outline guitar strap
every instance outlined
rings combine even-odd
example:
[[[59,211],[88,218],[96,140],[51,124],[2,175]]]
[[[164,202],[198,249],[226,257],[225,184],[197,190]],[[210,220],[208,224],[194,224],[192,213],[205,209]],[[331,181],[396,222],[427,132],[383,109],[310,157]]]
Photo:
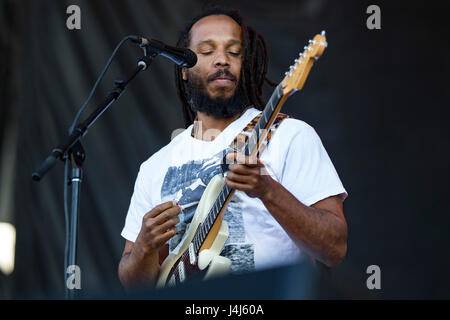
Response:
[[[228,148],[225,153],[222,163],[222,173],[228,171],[228,165],[225,160],[226,154],[236,152],[244,153],[243,151],[246,142],[251,134],[251,132],[257,123],[263,112],[260,112],[257,116],[253,118],[241,132],[237,135]],[[283,120],[287,118],[293,118],[286,114],[279,112],[274,122],[268,131],[266,136],[262,144],[257,153],[257,158],[262,153],[268,144],[272,136],[275,132]]]

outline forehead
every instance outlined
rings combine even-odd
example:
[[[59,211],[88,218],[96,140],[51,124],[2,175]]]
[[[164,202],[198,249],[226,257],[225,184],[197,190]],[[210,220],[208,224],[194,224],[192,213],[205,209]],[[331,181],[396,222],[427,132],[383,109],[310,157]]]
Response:
[[[218,41],[222,41],[235,40],[242,41],[242,35],[240,26],[235,20],[228,16],[224,15],[212,15],[203,18],[197,21],[192,27],[190,31],[190,45],[194,46],[200,42],[208,40]]]

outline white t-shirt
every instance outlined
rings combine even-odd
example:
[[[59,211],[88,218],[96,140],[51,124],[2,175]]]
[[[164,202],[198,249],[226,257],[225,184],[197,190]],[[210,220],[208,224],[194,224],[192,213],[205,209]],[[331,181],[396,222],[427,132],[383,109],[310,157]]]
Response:
[[[221,173],[220,164],[225,150],[233,140],[260,111],[251,107],[241,117],[230,124],[212,141],[202,141],[191,136],[192,125],[178,135],[168,144],[141,164],[122,234],[125,239],[134,242],[139,234],[143,216],[154,207],[164,202],[174,200],[186,208],[179,215],[181,221],[177,226],[178,232],[170,241],[170,250],[174,249],[179,242],[190,222],[202,194],[212,177]],[[317,134],[313,128],[303,121],[289,118],[283,120],[272,136],[270,141],[260,158],[273,178],[280,183],[301,202],[308,206],[330,196],[342,194],[345,199],[347,194],[332,163]],[[253,271],[297,262],[306,257],[271,215],[260,199],[248,197],[244,192],[236,190],[223,216],[229,227],[229,237],[220,255],[230,258],[232,262],[231,273],[240,273]]]

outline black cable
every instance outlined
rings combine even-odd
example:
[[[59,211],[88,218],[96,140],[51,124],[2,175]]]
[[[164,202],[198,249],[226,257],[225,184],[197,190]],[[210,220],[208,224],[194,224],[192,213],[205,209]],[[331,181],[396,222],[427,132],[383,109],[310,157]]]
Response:
[[[80,109],[75,117],[73,122],[69,130],[70,135],[73,131],[82,113],[86,108],[90,101],[96,89],[103,77],[110,65],[119,48],[121,47],[126,40],[132,39],[135,37],[131,36],[127,36],[121,40],[114,50],[106,64],[102,72],[98,78],[91,91],[88,97],[83,105]]]

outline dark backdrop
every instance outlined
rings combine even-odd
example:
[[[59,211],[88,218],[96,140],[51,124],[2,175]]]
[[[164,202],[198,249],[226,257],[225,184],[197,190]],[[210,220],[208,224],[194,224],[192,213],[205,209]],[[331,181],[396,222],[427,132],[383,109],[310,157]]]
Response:
[[[449,233],[447,123],[445,109],[448,105],[449,40],[443,2],[429,1],[420,5],[409,1],[386,2],[313,0],[303,1],[229,1],[225,3],[241,10],[251,24],[267,38],[271,54],[269,77],[278,82],[308,40],[323,29],[327,31],[329,45],[323,56],[313,68],[303,91],[288,100],[283,111],[311,124],[319,134],[349,194],[344,207],[349,226],[348,254],[341,265],[334,269],[331,283],[320,290],[320,297],[359,298],[449,298]],[[116,44],[127,34],[137,34],[174,44],[183,25],[205,5],[206,1],[91,1],[69,0],[12,1],[0,1],[1,54],[0,109],[3,193],[13,200],[0,220],[11,222],[17,227],[15,270],[10,276],[0,275],[0,298],[54,297],[63,293],[64,214],[63,209],[63,166],[61,162],[39,183],[31,182],[31,173],[60,141],[86,97]],[[82,271],[82,285],[84,294],[103,292],[122,293],[116,270],[125,243],[120,234],[140,163],[170,141],[172,131],[183,126],[173,78],[171,62],[159,56],[145,73],[141,73],[120,99],[91,129],[83,141],[87,154],[81,197],[78,261]],[[127,43],[121,50],[98,90],[89,110],[108,93],[114,80],[133,69],[141,51],[135,47]],[[373,264],[380,265],[382,290],[369,291],[366,286],[366,267]],[[66,7],[75,3],[81,7],[81,30],[70,31],[66,27]],[[381,30],[368,30],[366,9],[372,3],[381,7]],[[267,86],[266,99],[271,92]]]

